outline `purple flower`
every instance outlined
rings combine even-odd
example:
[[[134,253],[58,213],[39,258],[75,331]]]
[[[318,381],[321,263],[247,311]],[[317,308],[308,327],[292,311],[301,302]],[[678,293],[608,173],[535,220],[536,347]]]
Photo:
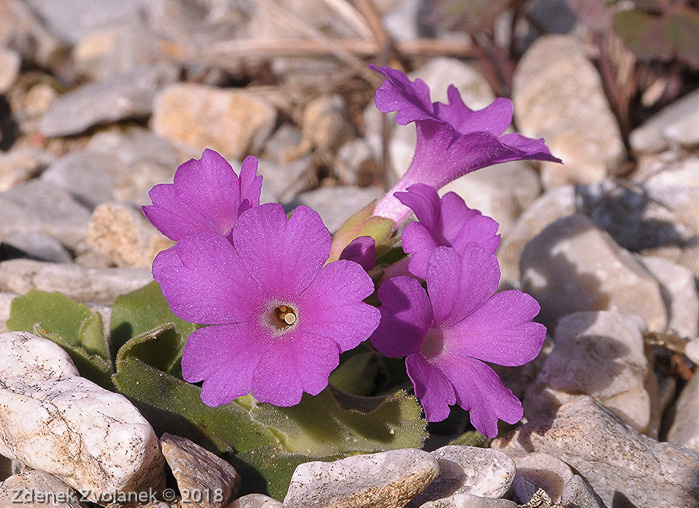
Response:
[[[154,186],[149,193],[153,205],[143,206],[143,212],[148,219],[162,234],[175,241],[190,235],[202,232],[210,232],[228,236],[239,215],[249,208],[259,205],[262,181],[262,176],[256,176],[257,162],[256,157],[247,157],[241,166],[240,179],[228,162],[218,153],[209,149],[205,149],[200,160],[192,159],[179,166],[175,174],[173,184],[162,184]]]
[[[441,421],[449,415],[451,405],[456,404],[469,411],[472,424],[484,435],[491,438],[496,435],[498,418],[510,423],[518,422],[523,414],[521,403],[502,383],[496,374],[485,362],[511,366],[521,365],[534,359],[540,351],[545,335],[545,326],[530,321],[539,312],[539,304],[530,296],[514,289],[496,294],[500,273],[496,258],[492,253],[475,243],[469,243],[461,256],[451,247],[438,247],[429,260],[426,278],[429,295],[415,278],[397,277],[386,281],[379,289],[378,295],[381,302],[381,323],[370,339],[378,351],[389,357],[406,357],[406,368],[429,421]]]
[[[404,223],[410,215],[410,210],[396,199],[392,194],[419,182],[439,188],[465,174],[487,166],[514,160],[534,159],[561,162],[558,158],[551,155],[543,139],[531,139],[517,133],[503,134],[512,121],[513,107],[511,100],[503,98],[496,99],[490,106],[478,111],[471,110],[463,102],[457,90],[453,85],[448,88],[448,104],[430,101],[430,89],[420,78],[412,82],[403,72],[387,67],[377,67],[373,65],[369,67],[383,74],[388,78],[377,91],[375,102],[378,109],[385,113],[397,111],[395,121],[403,126],[415,121],[417,130],[417,141],[415,155],[406,173],[388,194],[377,203],[374,214],[392,219],[398,225]]]
[[[494,219],[482,215],[479,211],[468,208],[462,198],[450,191],[440,199],[435,188],[421,183],[411,185],[406,192],[395,193],[395,197],[414,212],[419,221],[408,224],[401,236],[404,252],[411,254],[409,265],[410,272],[421,279],[426,277],[429,258],[436,248],[440,246],[452,247],[461,255],[470,242],[475,242],[495,254],[500,242],[500,236],[496,234],[499,225]]]
[[[194,332],[188,339],[182,358],[183,378],[191,382],[204,381],[201,396],[206,405],[216,406],[252,392],[258,400],[280,406],[290,406],[298,403],[305,392],[315,395],[327,386],[329,373],[338,366],[339,353],[355,347],[370,336],[379,323],[379,310],[361,301],[373,292],[373,282],[358,264],[343,260],[324,265],[330,252],[331,237],[318,214],[307,207],[299,206],[288,220],[281,205],[271,203],[252,208],[239,217],[232,231],[233,245],[219,234],[202,233],[184,238],[172,248],[159,254],[154,262],[153,273],[174,313],[185,320],[210,325]]]

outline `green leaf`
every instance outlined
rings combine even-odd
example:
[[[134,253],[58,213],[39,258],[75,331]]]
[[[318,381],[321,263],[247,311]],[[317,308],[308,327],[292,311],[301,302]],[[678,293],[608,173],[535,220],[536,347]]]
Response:
[[[48,332],[62,337],[65,343],[72,345],[78,345],[80,340],[80,332],[83,322],[89,318],[92,313],[86,305],[75,302],[61,293],[57,292],[49,293],[37,290],[33,290],[14,299],[11,304],[10,317],[7,322],[7,326],[10,331],[26,331],[33,332],[36,324],[41,323],[41,327]]]
[[[673,50],[665,36],[665,21],[663,17],[638,10],[619,11],[614,18],[614,25],[616,33],[622,38],[630,50],[642,59],[658,59],[665,60],[670,58]]]
[[[666,28],[666,34],[669,42],[675,49],[679,58],[684,60],[696,68],[699,68],[699,12],[694,8],[677,5],[672,10],[668,16]]]
[[[7,324],[9,331],[30,331],[41,337],[51,340],[68,352],[81,375],[107,389],[114,389],[111,380],[113,366],[109,352],[109,347],[104,334],[104,327],[101,315],[97,312],[91,312],[88,306],[75,302],[59,292],[49,293],[34,290],[17,297],[12,301],[10,315]]]
[[[484,448],[488,448],[492,440],[482,435],[480,432],[474,430],[466,432],[457,438],[448,443],[451,445],[460,445]]]
[[[350,217],[338,230],[333,236],[332,244],[328,262],[338,260],[345,247],[353,240],[361,236],[369,236],[374,239],[377,257],[381,255],[393,245],[397,240],[391,236],[394,223],[391,219],[376,216],[372,216],[376,202],[374,200],[365,207]]]
[[[334,386],[345,392],[362,396],[371,396],[375,394],[386,386],[388,379],[388,371],[382,360],[382,355],[372,351],[368,351],[350,356],[346,359],[343,358],[338,368],[330,375],[329,382]]]
[[[258,404],[251,410],[252,418],[275,431],[286,450],[311,456],[342,455],[363,452],[367,453],[400,448],[420,448],[426,436],[425,428],[426,422],[421,417],[421,408],[414,397],[410,396],[405,391],[400,391],[391,396],[373,400],[379,402],[368,412],[343,408],[335,397],[330,389],[326,389],[316,396],[305,394],[298,405],[290,407],[277,407],[267,404]]]
[[[185,321],[176,316],[170,309],[168,304],[163,295],[157,282],[153,282],[144,287],[121,296],[116,299],[113,307],[110,322],[110,335],[113,351],[117,352],[130,339],[166,324],[172,323],[182,338],[182,345],[191,333],[197,329],[197,325]]]

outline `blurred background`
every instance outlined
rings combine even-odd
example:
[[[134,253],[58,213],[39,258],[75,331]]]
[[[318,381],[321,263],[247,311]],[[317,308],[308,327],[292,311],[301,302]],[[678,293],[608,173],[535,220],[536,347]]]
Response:
[[[696,148],[699,144],[699,16],[696,1],[510,0],[11,0],[0,0],[0,258],[25,262],[0,265],[0,290],[18,294],[47,280],[37,262],[70,263],[73,269],[133,269],[139,285],[147,278],[153,255],[169,245],[141,216],[139,206],[149,203],[147,192],[155,184],[171,180],[177,165],[211,147],[226,156],[237,170],[244,156],[257,155],[264,179],[263,201],[279,201],[290,209],[301,202],[317,209],[332,232],[352,213],[380,195],[407,169],[414,149],[414,127],[399,127],[373,107],[373,95],[382,80],[367,64],[395,66],[429,83],[433,100],[445,100],[447,85],[454,83],[470,108],[481,109],[498,97],[511,97],[515,105],[514,127],[526,136],[545,138],[549,147],[565,164],[513,162],[468,175],[447,188],[501,223],[503,273],[512,286],[519,286],[519,255],[525,243],[546,225],[571,210],[547,207],[530,212],[541,219],[536,227],[516,227],[523,214],[548,191],[555,201],[575,185],[575,209],[589,214],[624,247],[635,252],[664,252],[656,237],[629,233],[626,220],[646,201],[638,186],[659,172],[689,164],[691,176],[697,174]],[[665,254],[695,271],[696,256],[670,249]],[[90,301],[111,301],[113,292],[75,296]],[[668,235],[692,237],[697,226],[689,216],[685,236],[674,227]],[[631,204],[605,201],[613,193],[630,193]]]

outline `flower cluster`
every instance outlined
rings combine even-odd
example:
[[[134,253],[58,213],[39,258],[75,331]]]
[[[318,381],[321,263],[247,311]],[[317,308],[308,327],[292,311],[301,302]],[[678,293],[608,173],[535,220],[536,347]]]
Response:
[[[149,194],[154,204],[144,207],[145,216],[176,245],[156,256],[152,272],[173,312],[183,319],[203,325],[189,337],[182,356],[183,378],[190,382],[203,382],[201,398],[212,407],[251,393],[257,400],[281,406],[297,405],[305,392],[314,396],[328,386],[328,377],[339,364],[340,354],[368,340],[378,352],[388,357],[405,358],[406,371],[429,421],[443,420],[455,403],[470,412],[472,424],[487,437],[496,436],[498,419],[515,424],[522,416],[522,405],[487,363],[514,366],[529,362],[538,355],[545,335],[545,327],[532,321],[540,309],[533,297],[516,290],[497,292],[501,274],[495,254],[500,242],[497,222],[468,207],[456,193],[439,196],[436,189],[463,174],[496,163],[521,159],[559,160],[550,154],[543,141],[504,132],[512,121],[512,103],[502,98],[480,112],[466,108],[454,86],[449,89],[449,105],[429,102],[429,89],[420,79],[413,82],[398,70],[372,67],[388,78],[377,92],[376,105],[383,112],[396,111],[399,124],[415,123],[418,135],[415,156],[404,177],[372,210],[355,217],[349,238],[334,255],[334,240],[316,212],[299,205],[288,218],[281,204],[260,204],[262,177],[256,175],[257,160],[250,156],[241,164],[240,177],[218,153],[206,149],[200,160],[191,160],[179,166],[172,184],[156,185]],[[418,220],[405,226],[400,237],[406,258],[392,267],[377,263],[377,252],[395,241],[393,236],[413,213]],[[387,235],[371,234],[371,220],[390,222]],[[366,302],[375,291],[381,304],[378,308]]]

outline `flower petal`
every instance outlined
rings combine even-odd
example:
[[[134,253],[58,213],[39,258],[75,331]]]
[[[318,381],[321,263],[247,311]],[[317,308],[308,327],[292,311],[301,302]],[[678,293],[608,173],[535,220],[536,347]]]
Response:
[[[464,251],[460,256],[453,248],[445,247],[440,247],[434,251],[429,261],[426,279],[428,290],[434,311],[435,321],[443,325],[452,325],[461,321],[479,307],[495,293],[499,284],[500,272],[496,257],[492,253],[475,243],[470,243],[465,247]]]
[[[351,241],[343,250],[340,255],[340,259],[356,262],[366,271],[370,271],[375,267],[376,255],[375,240],[370,236],[360,236]]]
[[[412,354],[406,358],[406,368],[408,375],[413,383],[416,397],[419,398],[425,412],[426,419],[433,422],[445,420],[450,412],[450,405],[456,404],[456,396],[452,384],[440,369],[429,363],[422,354]]]
[[[451,124],[459,134],[465,134],[470,132],[487,131],[499,136],[511,125],[514,110],[511,100],[504,98],[499,98],[482,110],[472,110],[464,104],[458,91],[455,86],[450,85],[447,91],[449,104],[435,103],[436,117]]]
[[[339,363],[339,350],[337,344],[329,338],[306,333],[299,327],[298,332],[291,332],[273,344],[259,362],[253,376],[253,394],[257,400],[279,406],[292,406],[299,403],[304,392],[316,395],[327,386],[329,376]]]
[[[536,300],[529,295],[516,290],[508,290],[496,294],[466,318],[449,329],[448,333],[453,342],[451,346],[461,354],[489,362],[510,366],[517,366],[525,364],[538,356],[545,338],[546,328],[542,325],[531,321],[541,309]]]
[[[374,290],[373,282],[360,265],[350,261],[340,260],[329,264],[322,268],[315,279],[297,300],[299,305],[299,329],[303,332],[325,337],[336,342],[341,352],[354,348],[369,337],[379,324],[380,314],[378,309],[363,302]]]
[[[394,195],[400,202],[411,209],[421,223],[430,230],[436,229],[440,214],[440,199],[436,189],[434,187],[421,183],[416,183],[407,188],[405,192],[396,192]]]
[[[371,337],[371,342],[378,351],[387,356],[396,358],[418,353],[422,347],[426,334],[432,323],[432,307],[425,291],[417,280],[409,277],[400,276],[390,279],[381,285],[378,291],[378,296],[382,304],[380,308],[381,316],[380,324]]]
[[[176,263],[169,249],[156,266],[159,271],[154,271],[154,275],[161,286],[162,291],[172,310],[176,315],[190,322],[209,324],[224,324],[251,320],[257,310],[261,296],[259,290],[243,269],[236,251],[224,237],[213,233],[202,233],[181,239],[173,249],[180,261]]]
[[[458,405],[470,412],[470,420],[477,430],[489,438],[494,438],[498,432],[497,424],[498,418],[511,424],[517,423],[522,417],[523,413],[522,404],[509,389],[504,386],[495,372],[487,365],[477,360],[455,355],[448,359],[440,358],[439,367],[451,383],[455,391]]]
[[[370,69],[379,72],[388,78],[376,92],[375,101],[376,107],[384,113],[398,111],[394,121],[401,125],[405,125],[419,119],[432,118],[434,114],[433,106],[430,100],[430,88],[420,79],[416,79],[414,83],[403,72],[387,67],[378,67],[374,65],[369,65]]]
[[[224,325],[201,328],[190,335],[185,346],[182,358],[182,366],[183,378],[189,382],[204,381],[201,397],[206,405],[215,406],[226,403],[251,392],[253,373],[260,359],[270,347],[269,341],[260,334],[260,327],[250,323],[237,323],[239,324]]]
[[[500,243],[500,236],[496,234],[499,224],[492,218],[482,215],[480,211],[469,208],[461,197],[450,191],[442,197],[440,203],[440,229],[434,235],[444,239],[443,245],[454,247],[460,254],[469,242],[475,242],[495,254]]]
[[[330,234],[317,213],[305,206],[298,206],[288,220],[281,204],[269,203],[252,208],[240,216],[233,230],[233,240],[242,262],[250,275],[267,295],[282,299],[295,297],[303,292],[317,275],[329,255],[331,240]]]
[[[406,226],[401,236],[402,246],[405,252],[411,254],[409,262],[409,268],[410,272],[417,277],[424,279],[426,276],[428,263],[431,256],[434,251],[439,245],[430,231],[422,224],[418,222],[412,222]]]
[[[242,214],[246,210],[254,206],[258,206],[260,201],[261,192],[263,179],[262,175],[257,176],[258,160],[253,156],[248,156],[243,161],[240,172],[240,203],[238,215]]]
[[[177,195],[173,184],[160,184],[153,187],[149,192],[149,196],[153,204],[141,207],[146,217],[162,234],[175,241],[192,234],[207,231],[212,231],[216,229],[212,222],[190,206],[182,201]]]

